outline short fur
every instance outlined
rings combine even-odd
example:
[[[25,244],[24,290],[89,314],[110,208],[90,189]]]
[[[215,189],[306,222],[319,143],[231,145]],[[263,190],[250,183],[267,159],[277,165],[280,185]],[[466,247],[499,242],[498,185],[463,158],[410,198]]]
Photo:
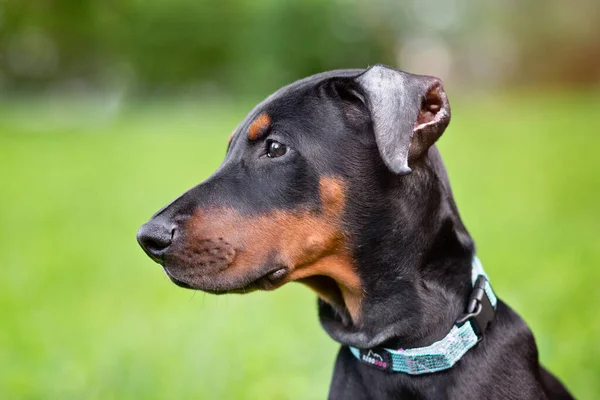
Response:
[[[426,346],[444,337],[464,310],[471,290],[470,273],[475,246],[459,215],[442,161],[434,143],[450,121],[450,109],[440,81],[434,78],[409,74],[380,65],[364,70],[339,70],[316,75],[286,86],[255,107],[234,132],[224,162],[212,176],[161,210],[138,231],[138,240],[149,256],[162,265],[170,278],[180,286],[216,293],[244,293],[257,289],[270,290],[294,280],[305,284],[319,295],[319,317],[324,330],[341,345],[328,398],[333,399],[565,399],[572,398],[558,380],[540,366],[534,337],[524,321],[500,300],[495,318],[483,339],[450,370],[418,376],[382,371],[355,360],[347,346],[405,348]],[[273,140],[285,145],[288,151],[275,158],[268,152]]]

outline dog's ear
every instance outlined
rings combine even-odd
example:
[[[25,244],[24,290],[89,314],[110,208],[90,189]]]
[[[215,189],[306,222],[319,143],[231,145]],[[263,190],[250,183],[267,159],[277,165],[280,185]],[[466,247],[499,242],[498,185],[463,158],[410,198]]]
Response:
[[[427,152],[428,148],[441,136],[450,120],[450,108],[440,80],[433,77],[409,74],[383,65],[375,65],[355,78],[371,118],[377,146],[384,162],[390,170],[397,174],[403,175],[412,172],[408,162],[417,159]]]

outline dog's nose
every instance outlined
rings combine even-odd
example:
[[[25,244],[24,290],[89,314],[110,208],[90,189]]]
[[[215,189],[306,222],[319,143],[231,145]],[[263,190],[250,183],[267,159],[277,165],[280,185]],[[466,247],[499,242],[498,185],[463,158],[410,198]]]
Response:
[[[140,228],[137,233],[137,239],[139,244],[149,256],[156,260],[160,260],[164,254],[167,248],[171,245],[175,231],[175,226],[164,219],[159,218],[157,219],[152,219]]]

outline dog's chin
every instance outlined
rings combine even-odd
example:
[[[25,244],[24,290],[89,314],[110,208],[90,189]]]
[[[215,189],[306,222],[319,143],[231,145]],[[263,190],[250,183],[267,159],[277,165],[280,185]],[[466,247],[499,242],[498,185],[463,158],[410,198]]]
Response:
[[[178,286],[183,288],[201,291],[212,294],[227,294],[231,293],[244,294],[259,290],[273,290],[279,287],[285,283],[288,273],[288,269],[284,267],[271,268],[264,271],[258,271],[253,274],[241,277],[235,277],[231,276],[224,271],[220,273],[207,275],[188,270],[183,271],[166,265],[162,267],[171,281]]]

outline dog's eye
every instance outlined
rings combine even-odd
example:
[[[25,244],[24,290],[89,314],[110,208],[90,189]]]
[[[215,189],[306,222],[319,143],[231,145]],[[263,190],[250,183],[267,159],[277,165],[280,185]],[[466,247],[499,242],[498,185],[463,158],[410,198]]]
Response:
[[[280,157],[284,155],[288,152],[288,147],[285,145],[281,143],[274,140],[268,140],[267,143],[267,156],[270,158],[275,158]]]

